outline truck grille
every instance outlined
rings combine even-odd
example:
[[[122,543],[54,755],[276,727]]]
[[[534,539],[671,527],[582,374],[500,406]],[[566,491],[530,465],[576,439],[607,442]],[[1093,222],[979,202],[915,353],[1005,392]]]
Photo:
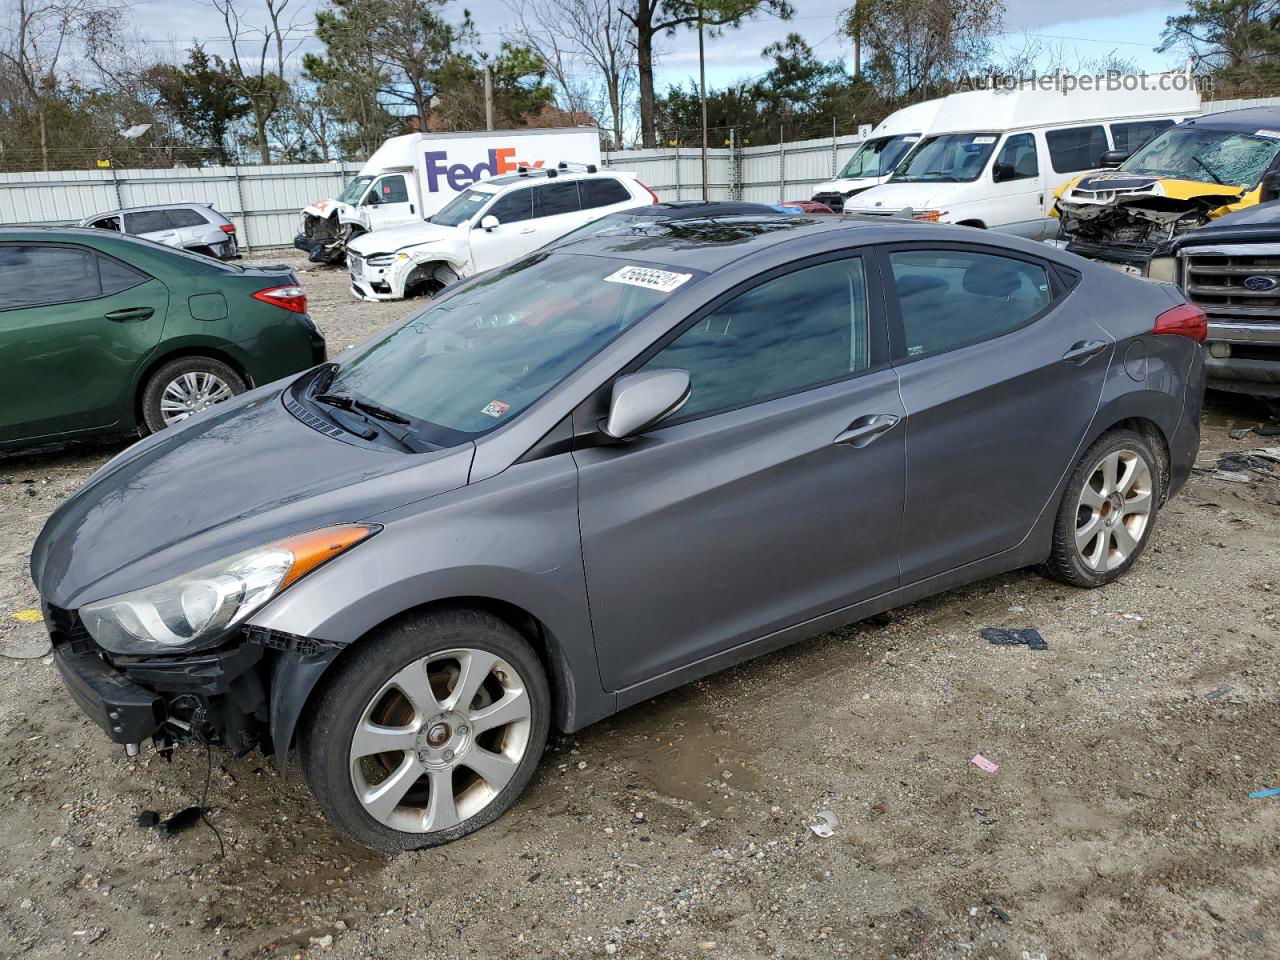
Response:
[[[1280,248],[1273,254],[1232,254],[1218,253],[1186,256],[1184,288],[1188,297],[1206,312],[1211,323],[1280,323]]]

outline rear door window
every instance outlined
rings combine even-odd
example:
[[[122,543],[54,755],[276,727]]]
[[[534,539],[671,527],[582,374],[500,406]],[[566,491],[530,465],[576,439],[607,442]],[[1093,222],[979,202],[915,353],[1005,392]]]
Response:
[[[1053,169],[1060,174],[1096,168],[1100,165],[1102,155],[1108,148],[1105,130],[1101,125],[1096,125],[1046,131],[1045,137]]]
[[[1110,127],[1115,149],[1128,153],[1132,153],[1158,133],[1174,124],[1173,119],[1155,119],[1139,121],[1111,123]]]
[[[934,355],[1008,334],[1037,318],[1052,302],[1052,292],[1046,267],[1039,263],[990,253],[954,249],[914,250],[891,251],[889,258],[902,320],[905,350],[908,359]]]
[[[569,181],[542,184],[533,188],[534,200],[534,218],[540,218],[575,212],[581,209],[577,182]]]
[[[151,210],[126,213],[124,217],[126,232],[135,235],[167,231],[176,228],[171,216],[172,211],[164,210]]]

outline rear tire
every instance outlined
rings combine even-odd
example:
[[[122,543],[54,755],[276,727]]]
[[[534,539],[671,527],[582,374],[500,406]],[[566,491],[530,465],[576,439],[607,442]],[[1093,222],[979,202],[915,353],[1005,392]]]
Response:
[[[157,432],[209,407],[224,402],[246,391],[247,384],[240,374],[224,362],[205,356],[179,357],[161,366],[147,381],[142,397],[142,410],[144,423],[147,433]]]
[[[1064,583],[1084,588],[1095,588],[1111,583],[1125,574],[1143,552],[1154,528],[1163,492],[1160,462],[1145,437],[1128,430],[1116,430],[1100,436],[1078,463],[1070,476],[1055,523],[1052,550],[1044,569],[1048,575]]]
[[[528,643],[504,621],[478,610],[444,610],[401,621],[361,642],[327,679],[299,732],[299,749],[304,775],[323,812],[337,831],[358,844],[386,853],[436,846],[470,834],[498,818],[514,804],[532,778],[544,748],[549,730],[551,696],[540,662]]]

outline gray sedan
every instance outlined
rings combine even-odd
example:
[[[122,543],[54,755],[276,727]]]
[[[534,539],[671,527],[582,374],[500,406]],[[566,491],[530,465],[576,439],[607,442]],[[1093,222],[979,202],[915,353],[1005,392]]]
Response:
[[[663,691],[806,637],[983,577],[1034,565],[1075,587],[1101,587],[1126,573],[1149,542],[1161,505],[1186,482],[1198,447],[1205,319],[1173,286],[1135,279],[1020,239],[934,225],[778,215],[677,223],[639,235],[589,237],[464,281],[342,361],[257,389],[138,444],[109,463],[53,515],[34,548],[31,565],[66,686],[80,707],[130,752],[189,739],[297,756],[320,805],[337,830],[386,852],[444,843],[484,826],[512,805],[533,775],[550,730],[573,731]]]

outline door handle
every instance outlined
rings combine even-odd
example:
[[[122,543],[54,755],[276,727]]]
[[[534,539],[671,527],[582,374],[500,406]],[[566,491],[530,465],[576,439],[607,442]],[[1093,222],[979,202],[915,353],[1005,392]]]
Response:
[[[1088,341],[1078,341],[1061,357],[1066,362],[1081,365],[1104,350],[1107,346],[1106,341],[1094,340]]]
[[[531,227],[527,227],[529,228],[524,228],[519,231],[520,234],[531,234],[535,232],[535,228]]]
[[[890,430],[900,422],[900,417],[888,414],[868,415],[856,419],[832,441],[835,445],[847,445],[859,448],[864,447],[886,432]]]
[[[410,214],[414,214],[415,212],[415,205],[411,203],[410,202],[409,209]]]
[[[156,311],[151,307],[136,307],[132,308],[124,308],[106,313],[104,318],[114,322],[122,323],[143,321],[152,317]]]

